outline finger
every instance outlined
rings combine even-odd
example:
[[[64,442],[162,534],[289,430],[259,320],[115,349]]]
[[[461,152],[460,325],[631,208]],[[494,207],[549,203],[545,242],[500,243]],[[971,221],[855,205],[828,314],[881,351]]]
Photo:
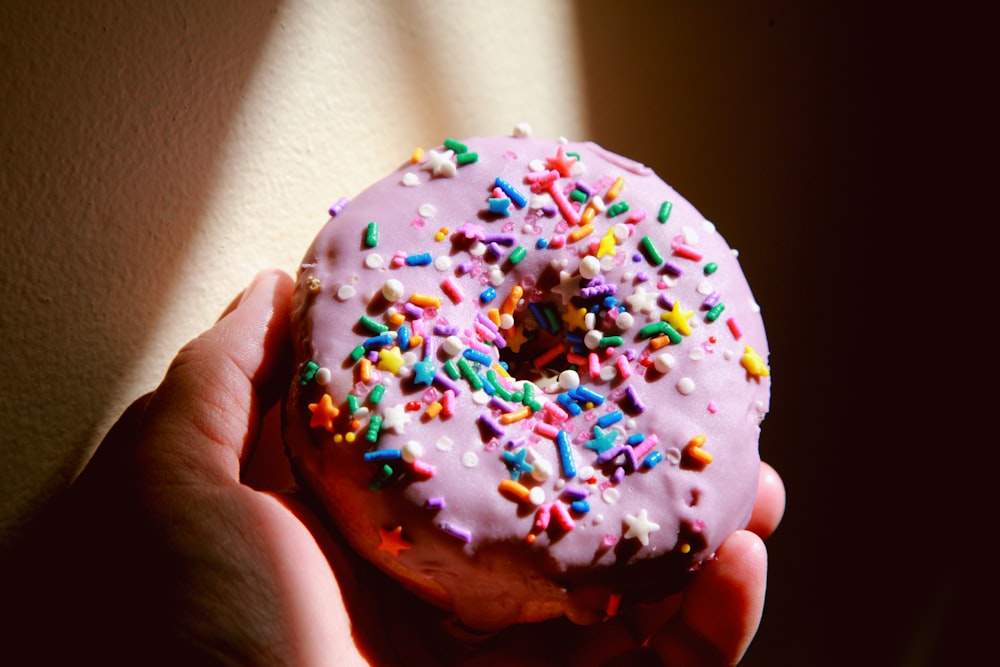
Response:
[[[761,462],[759,477],[759,491],[747,529],[765,539],[773,533],[782,519],[786,502],[786,493],[784,485],[780,477],[773,467],[766,463]]]
[[[705,564],[686,590],[680,612],[665,627],[650,638],[649,645],[660,657],[664,664],[705,665],[735,665],[740,661],[758,629],[762,613],[766,586],[767,560],[766,549],[760,537],[748,531],[739,531],[726,540],[717,552],[715,559]]]
[[[245,291],[236,306],[210,329],[186,345],[176,356],[163,380],[150,399],[144,416],[143,445],[138,455],[147,457],[146,469],[175,480],[195,473],[213,478],[238,479],[241,463],[249,454],[258,433],[262,416],[269,406],[275,402],[287,380],[286,360],[289,352],[288,312],[293,284],[289,275],[279,271],[266,271],[259,274]]]

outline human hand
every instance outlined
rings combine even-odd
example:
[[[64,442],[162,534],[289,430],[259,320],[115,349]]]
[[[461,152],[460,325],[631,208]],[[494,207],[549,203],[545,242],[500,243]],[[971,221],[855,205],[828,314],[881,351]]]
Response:
[[[289,478],[259,464],[281,460],[279,439],[262,433],[267,416],[290,380],[288,310],[293,281],[281,272],[262,273],[214,326],[180,351],[157,390],[130,406],[99,447],[93,459],[50,516],[44,516],[7,572],[14,573],[20,594],[9,597],[21,606],[19,640],[45,665],[48,658],[99,659],[105,664],[233,664],[244,665],[463,664],[471,666],[522,664],[631,665],[640,653],[653,664],[732,664],[743,655],[759,624],[766,581],[766,553],[761,539],[775,529],[785,506],[780,478],[765,465],[751,529],[732,535],[684,592],[659,605],[629,610],[603,624],[577,627],[564,620],[515,627],[492,636],[473,639],[448,622],[448,614],[420,602],[354,554],[311,508],[307,499],[285,485]]]

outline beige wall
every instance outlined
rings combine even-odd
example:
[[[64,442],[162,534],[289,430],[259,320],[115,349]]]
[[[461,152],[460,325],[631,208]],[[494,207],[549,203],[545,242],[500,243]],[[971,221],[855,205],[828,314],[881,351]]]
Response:
[[[846,356],[861,318],[843,319],[859,264],[838,253],[859,237],[844,234],[845,215],[866,216],[858,196],[875,170],[867,161],[868,120],[879,81],[864,58],[876,32],[866,11],[847,13],[854,3],[722,0],[664,2],[539,0],[255,1],[0,0],[0,504],[0,545],[73,478],[123,407],[156,384],[177,348],[208,326],[257,270],[273,265],[292,271],[335,200],[355,193],[412,152],[452,136],[505,133],[524,120],[540,135],[591,138],[649,164],[714,221],[740,255],[764,312],[771,342],[775,392],[760,451],[787,476],[790,502],[783,526],[771,541],[772,576],[765,622],[746,664],[814,664],[815,646],[831,647],[826,630],[855,613],[828,603],[841,595],[835,584],[852,578],[835,565],[831,540],[851,541],[832,533],[844,513],[843,453],[855,432],[843,396],[857,403],[856,362]],[[879,617],[898,633],[920,624],[914,613]]]

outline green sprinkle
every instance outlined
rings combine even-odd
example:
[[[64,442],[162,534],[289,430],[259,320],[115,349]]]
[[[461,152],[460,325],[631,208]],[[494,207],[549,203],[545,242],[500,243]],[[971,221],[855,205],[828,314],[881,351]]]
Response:
[[[517,246],[511,253],[509,257],[511,263],[515,265],[519,263],[526,257],[527,251],[523,246]]]
[[[616,347],[622,345],[624,341],[621,336],[605,336],[600,339],[599,344],[599,348],[604,349],[610,347]]]
[[[387,464],[383,464],[382,468],[378,471],[368,486],[370,490],[377,491],[381,489],[385,482],[389,480],[393,473],[392,467]]]
[[[718,269],[718,265],[714,262],[709,262],[711,263],[706,264],[703,270],[705,275],[710,275]]]
[[[349,414],[353,415],[357,411],[360,406],[358,397],[353,394],[348,394],[347,398],[347,402]]]
[[[618,202],[607,208],[607,215],[612,218],[616,216],[629,210],[629,206],[627,202],[623,201]]]
[[[511,401],[513,396],[511,392],[499,382],[497,374],[492,368],[487,371],[487,380],[494,389],[495,393],[505,400]]]
[[[456,161],[459,166],[461,166],[478,161],[478,153],[472,152],[466,152],[464,153],[460,153],[456,155]]]
[[[472,368],[468,361],[464,357],[458,358],[458,366],[461,373],[474,389],[478,391],[483,388],[482,381]]]
[[[350,356],[352,362],[356,362],[360,360],[365,354],[365,349],[363,345],[358,345],[351,351]]]
[[[657,218],[661,224],[666,222],[670,215],[673,206],[672,202],[668,201],[664,201],[661,205]]]
[[[568,152],[564,154],[570,157],[575,157],[579,162],[581,159],[581,157],[579,153],[573,152]]]
[[[661,334],[665,333],[663,327],[668,325],[664,322],[655,322],[642,327],[639,331],[639,336],[644,339],[651,338]]]
[[[366,440],[372,443],[377,443],[383,420],[381,416],[377,415],[372,415],[366,432]]]
[[[663,258],[650,237],[645,236],[640,240],[640,245],[647,258],[652,265],[657,266],[663,263]]]
[[[707,322],[714,322],[721,314],[725,308],[725,305],[721,303],[718,303],[707,312],[706,317]]]
[[[455,380],[460,379],[461,375],[453,360],[448,358],[444,365],[444,369],[446,373],[450,379]]]
[[[388,326],[382,324],[372,319],[366,315],[362,315],[359,320],[359,323],[365,328],[377,334],[385,333],[389,329]]]
[[[464,144],[452,138],[448,138],[444,140],[443,145],[446,148],[455,151],[456,154],[463,154],[468,152],[468,147]]]
[[[379,230],[378,223],[374,221],[368,223],[365,235],[365,245],[368,247],[373,248],[378,245],[379,237]]]
[[[308,361],[305,365],[300,376],[300,385],[304,386],[314,378],[320,366],[315,361]]]
[[[375,404],[379,404],[383,397],[386,390],[386,386],[382,384],[377,384],[372,390],[369,395],[369,399],[371,403]]]
[[[587,194],[579,189],[575,189],[570,193],[569,198],[581,204],[586,202],[587,198]]]
[[[667,322],[661,322],[662,326],[662,333],[668,336],[669,340],[674,344],[679,344],[682,340],[682,335]]]

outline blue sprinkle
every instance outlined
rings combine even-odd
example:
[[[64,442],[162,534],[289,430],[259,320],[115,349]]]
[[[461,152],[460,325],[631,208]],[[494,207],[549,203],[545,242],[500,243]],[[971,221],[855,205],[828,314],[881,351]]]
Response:
[[[560,430],[557,434],[557,446],[564,473],[565,478],[570,479],[576,476],[576,472],[575,463],[570,443],[569,435],[564,431]]]
[[[572,502],[570,506],[573,511],[577,513],[584,514],[590,511],[590,506],[588,501],[584,500],[579,500]]]
[[[620,421],[623,419],[623,413],[619,410],[603,415],[597,419],[597,424],[602,428],[606,428],[611,425]]]
[[[536,242],[536,247],[539,249],[544,249],[548,246],[548,242],[547,240],[543,238],[539,238]]]
[[[509,206],[511,202],[511,200],[507,198],[491,198],[488,200],[489,208],[489,212],[492,214],[496,214],[508,217],[510,216]]]
[[[488,303],[495,299],[497,295],[496,290],[492,287],[488,287],[480,293],[480,300],[484,303]]]
[[[486,366],[492,366],[492,361],[490,356],[480,351],[473,348],[465,348],[462,353],[465,358],[471,361],[473,361]]]
[[[407,350],[409,347],[410,335],[409,326],[404,325],[399,328],[397,338],[397,342],[399,346],[402,350]]]
[[[519,208],[523,208],[527,203],[527,198],[509,183],[500,177],[495,178],[495,185],[501,189],[514,203]]]
[[[577,400],[587,402],[591,402],[597,405],[603,404],[605,397],[602,395],[597,393],[585,386],[580,385],[569,391],[571,396]]]
[[[645,457],[642,465],[646,468],[651,469],[657,465],[663,458],[662,453],[658,451],[654,451]]]
[[[409,266],[423,266],[431,264],[433,260],[431,253],[423,253],[419,254],[406,256],[405,263]]]
[[[397,460],[402,458],[401,450],[395,449],[387,449],[383,450],[377,450],[364,453],[364,460],[369,462],[374,461]]]
[[[577,416],[582,413],[582,408],[578,405],[568,393],[557,394],[557,402],[568,412],[573,416]]]
[[[645,436],[641,433],[636,433],[629,436],[626,443],[633,447],[639,444],[645,440]]]
[[[393,337],[388,334],[383,334],[372,337],[366,339],[363,344],[365,350],[370,351],[382,348],[393,343]]]

